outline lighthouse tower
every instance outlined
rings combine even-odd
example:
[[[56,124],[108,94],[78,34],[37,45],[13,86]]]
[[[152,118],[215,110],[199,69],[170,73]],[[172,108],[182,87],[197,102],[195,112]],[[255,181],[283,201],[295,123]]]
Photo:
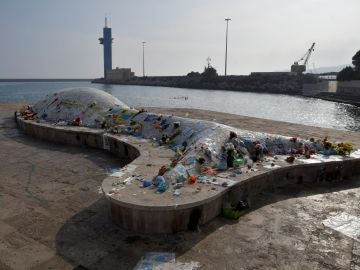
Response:
[[[103,29],[103,37],[99,38],[100,45],[101,44],[102,44],[104,48],[103,53],[104,51],[104,78],[106,81],[107,77],[107,71],[112,70],[112,43],[113,39],[111,33],[111,28],[108,28],[107,25],[107,19],[105,16],[105,26]]]

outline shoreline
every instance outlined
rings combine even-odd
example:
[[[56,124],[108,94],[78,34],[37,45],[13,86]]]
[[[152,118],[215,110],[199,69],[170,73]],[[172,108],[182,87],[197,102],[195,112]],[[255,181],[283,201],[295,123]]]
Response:
[[[330,93],[324,92],[322,93],[317,94],[319,95],[311,96],[311,97],[328,101],[346,104],[355,106],[356,107],[360,107],[360,97],[356,100],[355,100],[350,97],[342,96],[343,95],[338,95],[334,93]]]

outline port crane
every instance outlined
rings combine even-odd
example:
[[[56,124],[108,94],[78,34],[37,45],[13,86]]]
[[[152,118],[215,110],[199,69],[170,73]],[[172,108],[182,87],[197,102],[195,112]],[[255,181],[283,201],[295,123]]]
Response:
[[[291,72],[300,73],[302,73],[306,71],[306,66],[313,51],[314,51],[315,43],[316,42],[314,42],[304,55],[304,56],[299,59],[299,60],[294,62],[294,63],[291,67]],[[303,64],[299,64],[302,60],[303,62]]]

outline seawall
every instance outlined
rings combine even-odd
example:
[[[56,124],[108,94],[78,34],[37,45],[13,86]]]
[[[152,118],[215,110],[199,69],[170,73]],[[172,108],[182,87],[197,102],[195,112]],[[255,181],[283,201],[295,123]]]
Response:
[[[274,75],[258,73],[247,76],[229,76],[205,77],[200,75],[186,76],[163,76],[141,77],[137,77],[127,80],[112,80],[96,79],[91,82],[95,83],[110,84],[135,85],[151,86],[172,87],[198,89],[221,90],[239,91],[248,92],[285,94],[294,95],[301,95],[304,83],[310,84],[319,82],[317,78],[311,75],[307,74],[296,75],[291,73],[287,74],[274,74]]]
[[[360,107],[360,81],[355,80],[353,81],[322,81],[315,84],[304,84],[303,95],[306,96],[313,97],[331,101],[349,104]]]

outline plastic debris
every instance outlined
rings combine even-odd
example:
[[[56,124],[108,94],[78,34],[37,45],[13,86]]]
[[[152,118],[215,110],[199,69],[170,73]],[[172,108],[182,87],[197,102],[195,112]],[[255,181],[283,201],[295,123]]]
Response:
[[[216,178],[212,178],[211,180],[211,184],[218,186],[226,187],[231,186],[232,186],[237,182],[235,181],[227,178],[223,178],[217,177]]]
[[[108,171],[108,175],[114,177],[119,177],[119,178],[123,176],[124,175],[124,171],[123,171],[120,169],[109,169]]]
[[[235,169],[234,168],[234,173],[237,174],[241,174],[242,172],[243,171],[239,168]]]
[[[194,184],[197,180],[197,177],[194,175],[193,175],[189,177],[189,182],[190,184]]]
[[[277,165],[273,163],[269,165],[265,165],[264,168],[270,169],[274,169],[282,167],[278,165]]]
[[[222,211],[222,215],[227,218],[236,220],[237,219],[238,219],[243,215],[247,213],[247,210],[238,211],[232,208],[223,208]]]
[[[176,189],[173,194],[175,196],[180,196],[181,192],[180,189]]]
[[[350,215],[346,213],[343,212],[335,216],[332,216],[323,221],[323,224],[328,227],[335,230],[340,232],[354,239],[359,240],[360,234],[360,218],[355,216]]]
[[[164,266],[165,263],[175,263],[175,254],[173,253],[159,252],[147,252],[143,258],[138,262],[134,269],[135,270],[145,270],[162,269],[158,267]]]
[[[144,188],[148,187],[152,185],[152,182],[150,181],[143,181],[143,186]]]
[[[174,253],[160,252],[147,252],[141,259],[137,264],[133,270],[195,270],[201,268],[201,263],[193,261],[187,262],[176,262],[175,255]]]
[[[249,204],[241,200],[235,204],[225,203],[224,207],[222,209],[222,215],[227,218],[232,219],[238,219],[249,211]]]
[[[157,176],[153,181],[154,186],[156,186],[156,190],[159,192],[165,192],[168,188],[168,184],[163,176]]]
[[[290,156],[286,158],[286,161],[289,163],[293,163],[295,161],[295,157],[294,156]]]

